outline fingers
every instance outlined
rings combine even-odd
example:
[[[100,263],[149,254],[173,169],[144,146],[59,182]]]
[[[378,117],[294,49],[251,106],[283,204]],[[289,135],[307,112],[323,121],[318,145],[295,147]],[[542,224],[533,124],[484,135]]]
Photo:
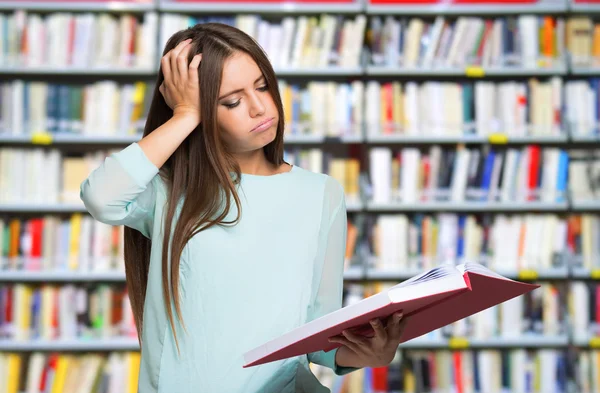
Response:
[[[392,316],[393,320],[389,327],[390,331],[389,333],[392,338],[396,340],[400,340],[406,324],[407,320],[404,316],[402,312],[398,312],[400,313],[396,313]]]
[[[329,338],[329,342],[342,344],[343,345],[347,347],[351,350],[356,353],[360,353],[360,350],[358,345],[349,340],[345,337],[341,336],[336,336]]]
[[[191,46],[191,41],[187,45],[186,44],[176,57],[177,70],[181,82],[187,81],[188,77],[188,59]]]
[[[172,49],[163,56],[161,60],[161,64],[163,72],[163,76],[170,81],[172,73],[172,69],[175,69],[176,64],[173,60],[181,50],[184,46],[191,42],[191,38],[186,40],[182,41],[178,44]]]
[[[357,335],[353,333],[348,330],[344,330],[342,333],[345,338],[349,340],[349,341],[358,345],[363,345],[366,343],[366,339],[361,336]]]
[[[189,70],[188,74],[190,79],[190,82],[196,84],[198,83],[199,79],[197,70],[202,59],[202,54],[196,54],[193,58],[188,68]]]
[[[378,318],[371,321],[370,320],[371,326],[372,326],[375,333],[375,339],[383,341],[386,341],[388,337],[388,334],[381,321]]]

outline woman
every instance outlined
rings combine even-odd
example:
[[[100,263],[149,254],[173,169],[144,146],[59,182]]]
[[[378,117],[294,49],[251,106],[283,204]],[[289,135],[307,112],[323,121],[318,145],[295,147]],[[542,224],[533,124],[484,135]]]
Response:
[[[173,35],[166,45],[143,139],[108,157],[81,185],[81,197],[93,218],[110,225],[125,225],[125,259],[127,284],[141,345],[140,393],[161,392],[328,392],[308,369],[309,361],[329,367],[340,375],[360,367],[388,365],[395,354],[402,328],[399,317],[384,322],[372,321],[376,335],[369,339],[346,333],[330,340],[342,344],[338,350],[316,353],[243,369],[243,353],[311,320],[341,307],[343,267],[347,224],[343,188],[332,177],[311,172],[283,161],[283,108],[274,71],[263,51],[252,38],[231,26],[212,23],[194,26]]]

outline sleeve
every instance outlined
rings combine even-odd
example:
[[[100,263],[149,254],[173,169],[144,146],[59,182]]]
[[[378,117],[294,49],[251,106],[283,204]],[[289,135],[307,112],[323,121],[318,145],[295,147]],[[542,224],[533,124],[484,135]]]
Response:
[[[341,185],[332,178],[329,178],[323,212],[325,230],[321,230],[319,242],[322,246],[322,250],[318,257],[321,261],[321,273],[317,279],[318,290],[310,308],[309,320],[312,320],[334,311],[342,307],[344,262],[346,245],[347,221],[344,191]],[[328,352],[322,351],[307,354],[309,361],[332,369],[338,375],[344,375],[356,370],[357,368],[338,366],[335,362],[336,349]]]
[[[120,151],[109,155],[99,167],[93,170],[90,174],[80,185],[80,197],[88,211],[94,219],[109,225],[125,225],[139,231],[146,237],[151,237],[153,219],[158,184],[157,181],[159,169],[151,162],[137,143],[133,143]]]

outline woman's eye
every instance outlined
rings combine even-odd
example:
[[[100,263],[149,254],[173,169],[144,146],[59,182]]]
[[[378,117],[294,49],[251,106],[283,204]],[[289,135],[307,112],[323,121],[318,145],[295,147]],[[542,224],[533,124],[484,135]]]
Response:
[[[264,92],[268,90],[268,85],[265,85],[258,88],[258,90],[262,92]]]
[[[225,106],[229,109],[232,109],[238,106],[240,102],[240,100],[237,101],[237,102],[230,104],[222,104]]]

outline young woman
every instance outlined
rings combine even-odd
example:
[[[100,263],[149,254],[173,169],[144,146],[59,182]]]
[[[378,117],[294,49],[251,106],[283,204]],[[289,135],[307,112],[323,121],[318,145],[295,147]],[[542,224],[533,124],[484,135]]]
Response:
[[[341,307],[347,221],[343,187],[328,175],[313,173],[283,161],[284,114],[275,74],[265,54],[252,38],[239,30],[226,25],[209,23],[195,26],[174,34],[166,45],[142,140],[108,157],[81,185],[81,197],[92,217],[110,225],[125,225],[125,260],[127,285],[141,345],[140,393],[327,392],[310,371],[309,361],[326,366],[341,375],[362,367],[387,365],[393,359],[403,327],[400,314],[385,321],[373,321],[375,336],[369,339],[346,333],[330,340],[342,344],[337,350],[316,353],[243,369],[243,353],[307,322]]]

